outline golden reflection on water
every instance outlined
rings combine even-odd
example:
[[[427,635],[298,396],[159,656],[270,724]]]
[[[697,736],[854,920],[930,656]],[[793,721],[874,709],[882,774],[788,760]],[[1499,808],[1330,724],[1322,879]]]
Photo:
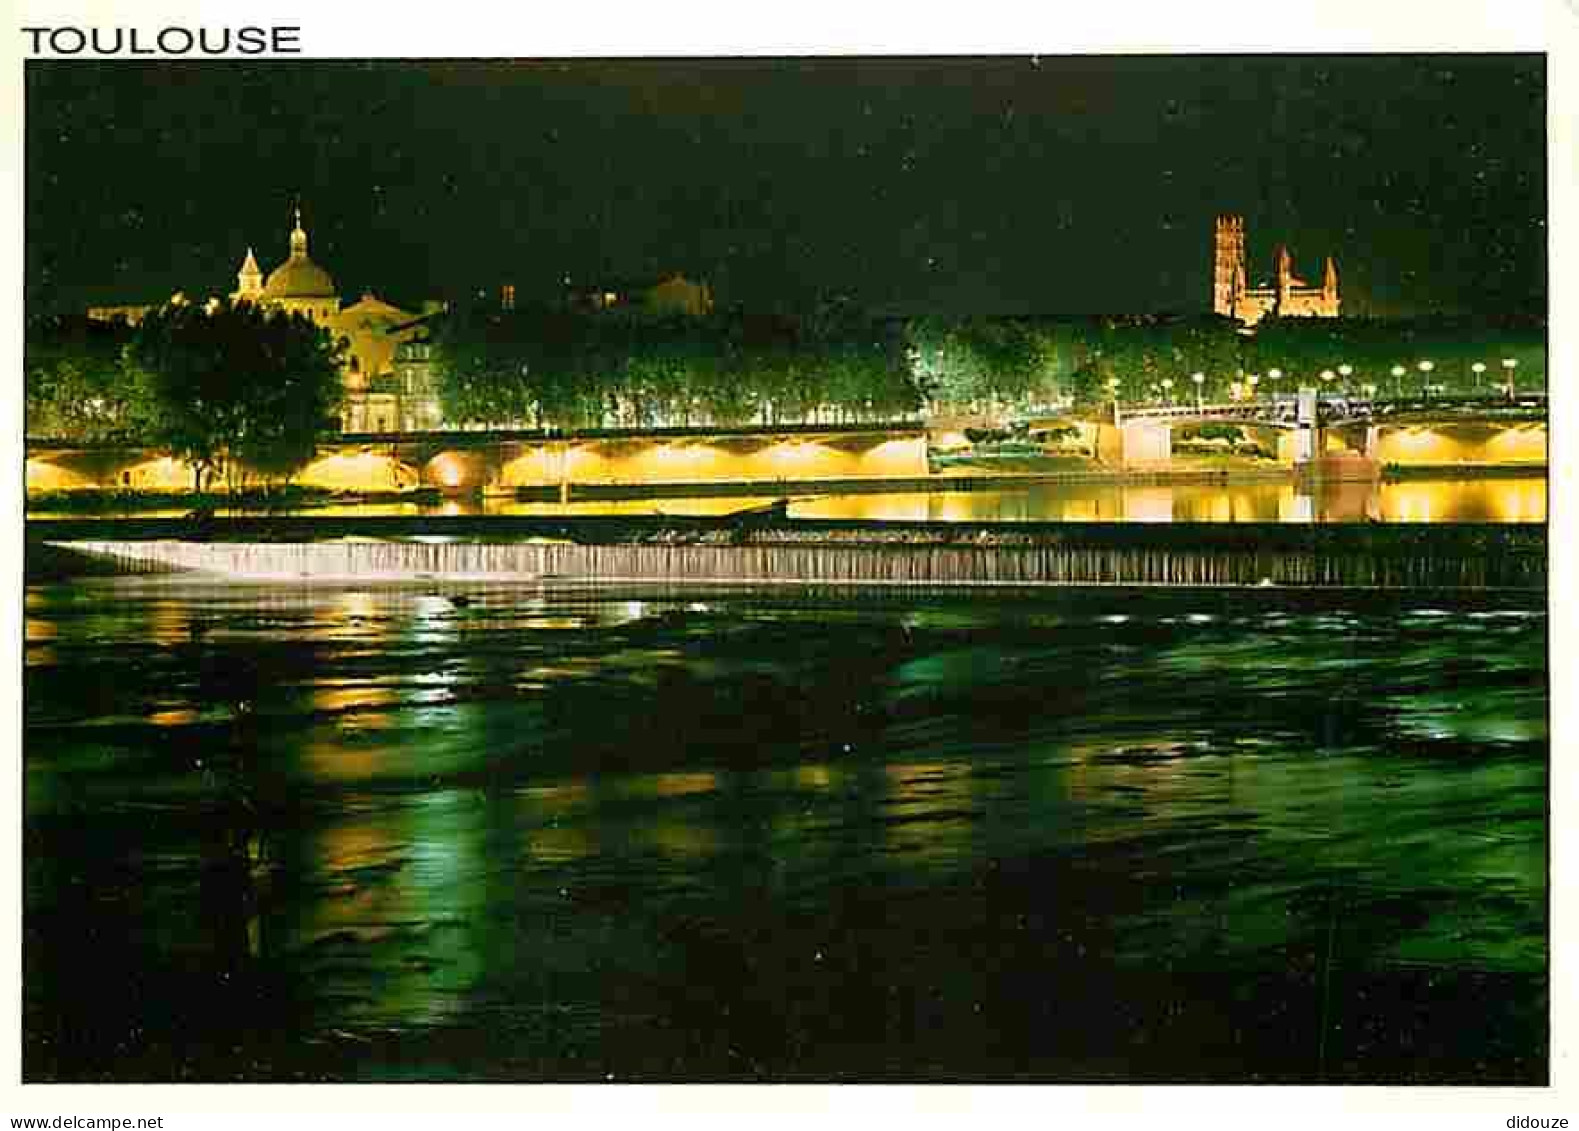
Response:
[[[1542,478],[1515,478],[1502,480],[1438,481],[1405,481],[1386,483],[1381,487],[1379,511],[1383,521],[1408,522],[1544,522],[1547,517],[1547,483]]]
[[[356,686],[322,686],[314,688],[311,695],[312,706],[315,710],[329,712],[341,712],[394,705],[400,699],[394,690],[382,686],[360,685]]]
[[[975,798],[968,766],[948,763],[888,764],[883,769],[887,790],[884,802],[886,850],[916,861],[943,862],[969,853],[976,818],[972,810]]]
[[[153,600],[148,603],[148,636],[159,644],[172,646],[188,643],[192,640],[192,624],[190,607],[187,603],[170,600]]]
[[[1217,484],[1128,485],[1119,483],[1030,484],[1014,489],[819,494],[813,485],[787,490],[792,518],[880,521],[1186,522],[1441,521],[1537,522],[1545,520],[1545,480],[1537,476],[1512,476],[1379,482],[1327,482],[1311,495],[1287,481]],[[309,513],[325,517],[483,514],[509,516],[633,515],[648,516],[715,516],[761,507],[776,500],[768,495],[574,501],[566,504],[487,496],[481,499],[447,500],[437,508],[413,503],[344,504],[311,509]],[[348,605],[346,616],[358,614]]]

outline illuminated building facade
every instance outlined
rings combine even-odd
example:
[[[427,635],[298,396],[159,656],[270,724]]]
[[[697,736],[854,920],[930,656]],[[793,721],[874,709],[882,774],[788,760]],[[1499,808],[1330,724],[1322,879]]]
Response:
[[[672,315],[704,316],[712,311],[714,303],[710,287],[705,283],[693,282],[681,274],[675,273],[658,279],[574,285],[568,288],[568,301],[573,308],[587,310],[631,310],[660,317]]]
[[[308,236],[297,209],[286,260],[265,275],[250,247],[237,273],[237,286],[228,298],[307,317],[347,343],[342,379],[345,389],[340,423],[345,432],[386,432],[436,427],[440,419],[430,372],[416,379],[401,371],[396,359],[404,342],[425,337],[424,318],[365,292],[357,301],[344,307],[332,275],[309,256]],[[122,318],[134,324],[153,306],[118,305],[89,308],[88,317],[107,319]],[[422,316],[442,308],[442,303],[424,302]],[[188,301],[180,292],[170,302]]]
[[[1269,314],[1281,317],[1338,317],[1340,305],[1336,267],[1330,255],[1326,258],[1322,286],[1312,286],[1294,275],[1292,256],[1286,246],[1279,244],[1276,254],[1276,274],[1270,285],[1248,287],[1243,217],[1224,215],[1217,218],[1214,235],[1214,275],[1213,308],[1215,313],[1235,318],[1250,327]]]

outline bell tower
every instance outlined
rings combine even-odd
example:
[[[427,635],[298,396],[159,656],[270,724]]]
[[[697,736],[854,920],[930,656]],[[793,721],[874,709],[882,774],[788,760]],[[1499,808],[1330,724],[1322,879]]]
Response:
[[[1226,316],[1236,316],[1239,302],[1244,293],[1246,273],[1245,268],[1244,225],[1242,216],[1221,215],[1216,218],[1214,234],[1214,278],[1213,309],[1215,313]]]
[[[261,296],[263,289],[263,277],[254,255],[253,250],[249,247],[244,261],[237,274],[238,288],[233,297],[238,300],[250,300],[255,301]]]

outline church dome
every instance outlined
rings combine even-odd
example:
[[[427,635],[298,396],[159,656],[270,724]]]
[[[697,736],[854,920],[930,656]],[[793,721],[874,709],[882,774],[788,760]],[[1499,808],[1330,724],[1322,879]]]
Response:
[[[326,299],[338,297],[334,284],[329,273],[311,260],[307,252],[307,236],[301,225],[299,209],[290,239],[291,252],[288,260],[269,273],[262,293],[265,299]]]
[[[324,269],[304,256],[298,259],[294,256],[270,273],[264,287],[264,297],[271,299],[310,298],[334,298],[337,294],[332,278]]]

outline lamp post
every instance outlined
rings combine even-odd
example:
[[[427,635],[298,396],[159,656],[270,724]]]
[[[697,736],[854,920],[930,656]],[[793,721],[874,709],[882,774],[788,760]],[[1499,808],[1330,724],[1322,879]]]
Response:
[[[1343,389],[1346,394],[1349,390],[1350,384],[1349,380],[1353,373],[1353,367],[1346,363],[1338,365],[1338,373],[1343,377]]]
[[[1418,370],[1422,373],[1422,395],[1429,396],[1430,388],[1429,381],[1431,372],[1434,368],[1434,363],[1429,360],[1421,360],[1417,365]]]
[[[1248,390],[1248,399],[1255,400],[1257,393],[1257,388],[1260,379],[1258,374],[1252,373],[1246,377],[1246,383]]]
[[[1281,369],[1273,367],[1269,370],[1267,375],[1271,383],[1271,395],[1275,401],[1278,393],[1278,383],[1283,375]]]
[[[1505,385],[1507,397],[1511,400],[1514,396],[1515,383],[1514,379],[1517,360],[1513,358],[1504,358],[1501,363],[1504,369],[1506,377]]]
[[[1332,369],[1324,369],[1320,375],[1323,385],[1323,394],[1325,395],[1330,391],[1331,383],[1334,379],[1336,375]]]
[[[1174,382],[1172,378],[1162,378],[1161,385],[1167,405],[1172,405],[1172,390],[1174,386]]]
[[[1196,387],[1196,404],[1198,411],[1203,407],[1203,386],[1205,379],[1205,373],[1198,371],[1191,374],[1191,379],[1194,383]]]
[[[1475,376],[1475,387],[1477,394],[1482,386],[1482,376],[1486,370],[1486,365],[1482,362],[1478,361],[1472,364],[1471,369]]]
[[[1401,398],[1402,394],[1402,378],[1406,371],[1405,367],[1401,365],[1394,365],[1391,370],[1391,374],[1395,377],[1395,395]]]

